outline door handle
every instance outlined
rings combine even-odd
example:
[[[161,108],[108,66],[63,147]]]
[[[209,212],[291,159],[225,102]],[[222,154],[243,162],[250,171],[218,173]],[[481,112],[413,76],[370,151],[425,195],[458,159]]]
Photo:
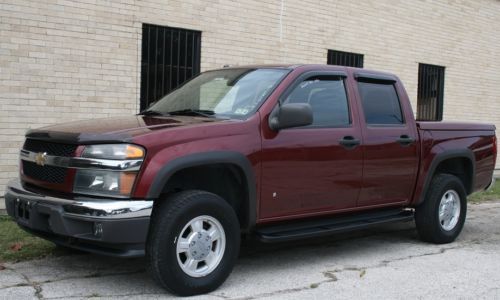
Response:
[[[352,149],[356,147],[360,144],[360,140],[355,138],[352,136],[344,136],[343,138],[339,140],[339,144],[343,145],[344,147],[348,149]]]
[[[399,144],[405,147],[410,145],[414,143],[415,141],[415,139],[410,137],[411,136],[405,135],[401,135],[397,141]]]

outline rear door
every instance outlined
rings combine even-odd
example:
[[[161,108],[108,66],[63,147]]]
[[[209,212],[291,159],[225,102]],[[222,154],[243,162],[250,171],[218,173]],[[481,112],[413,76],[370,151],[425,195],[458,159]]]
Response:
[[[409,202],[414,188],[418,166],[418,159],[417,134],[412,111],[405,91],[396,78],[360,73],[355,73],[358,101],[361,119],[361,127],[363,138],[363,182],[357,207],[380,206]]]
[[[262,185],[260,215],[262,219],[290,218],[315,214],[324,214],[332,211],[355,208],[362,179],[362,153],[360,145],[361,135],[360,126],[357,118],[353,118],[357,113],[357,109],[350,104],[350,96],[347,92],[345,73],[311,72],[303,75],[281,96],[283,103],[308,103],[312,106],[314,120],[312,125],[281,130],[263,138],[262,167]]]

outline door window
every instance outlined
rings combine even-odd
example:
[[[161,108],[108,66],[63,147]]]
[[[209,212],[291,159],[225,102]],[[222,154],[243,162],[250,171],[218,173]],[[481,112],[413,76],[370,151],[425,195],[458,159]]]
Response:
[[[389,84],[366,82],[358,82],[359,91],[363,108],[365,118],[367,125],[396,125],[403,124],[404,122],[399,100],[395,88],[393,84]]]
[[[307,127],[344,127],[349,126],[350,122],[348,102],[343,79],[341,77],[329,76],[316,76],[305,80],[295,87],[289,96],[285,99],[284,103],[307,103],[311,106],[313,113],[313,123]]]

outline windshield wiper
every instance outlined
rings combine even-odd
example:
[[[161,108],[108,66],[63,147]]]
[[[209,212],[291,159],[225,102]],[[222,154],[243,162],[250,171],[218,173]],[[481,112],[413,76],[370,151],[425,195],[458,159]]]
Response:
[[[146,110],[141,112],[140,111],[139,115],[152,116],[168,116],[169,114],[170,113],[166,113],[154,110]]]
[[[192,116],[193,115],[197,116],[201,116],[209,118],[215,118],[215,112],[211,110],[187,109],[182,109],[184,110],[180,110],[168,112],[169,115],[188,115]]]

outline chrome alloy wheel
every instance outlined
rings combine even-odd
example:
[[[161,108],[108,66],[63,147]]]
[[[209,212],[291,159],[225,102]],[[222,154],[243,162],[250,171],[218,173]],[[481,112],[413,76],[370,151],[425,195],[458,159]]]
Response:
[[[181,231],[180,235],[176,238],[176,245],[177,260],[182,271],[192,277],[203,277],[208,275],[218,266],[222,259],[224,254],[226,243],[226,238],[224,230],[219,221],[210,216],[203,215],[195,218],[188,222]]]
[[[439,221],[441,226],[443,230],[448,231],[453,230],[458,223],[460,217],[461,209],[461,205],[460,198],[457,192],[453,190],[449,190],[444,193],[441,199],[439,206]]]

